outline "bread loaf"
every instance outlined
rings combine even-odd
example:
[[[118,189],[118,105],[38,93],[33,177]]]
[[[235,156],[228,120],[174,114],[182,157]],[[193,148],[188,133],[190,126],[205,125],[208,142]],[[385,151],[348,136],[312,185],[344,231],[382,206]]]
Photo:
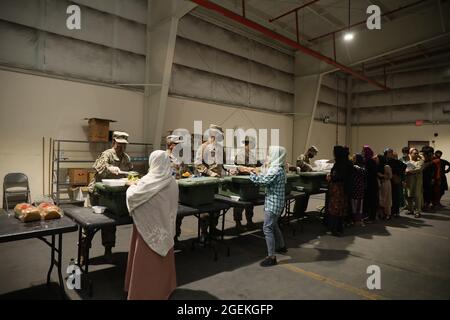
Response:
[[[41,216],[43,220],[57,219],[62,217],[61,212],[61,211],[59,207],[51,203],[47,203],[45,202],[40,204],[38,208]]]
[[[23,222],[28,222],[41,220],[41,216],[38,208],[35,207],[30,204],[26,203],[21,203],[16,205],[14,209],[15,215],[15,217],[22,221]]]

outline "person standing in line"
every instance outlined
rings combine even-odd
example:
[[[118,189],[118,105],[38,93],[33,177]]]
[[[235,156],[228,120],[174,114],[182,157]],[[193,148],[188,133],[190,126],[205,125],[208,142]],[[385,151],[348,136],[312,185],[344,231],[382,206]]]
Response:
[[[348,200],[352,190],[352,177],[353,165],[349,161],[347,152],[343,146],[335,146],[333,151],[335,160],[335,163],[332,168],[330,174],[326,177],[329,183],[329,187],[328,191],[329,195],[327,213],[328,225],[329,229],[333,235],[338,237],[342,235],[344,218],[347,214],[349,201]]]
[[[352,207],[353,219],[355,223],[361,226],[364,226],[363,213],[363,205],[364,195],[366,184],[366,172],[364,166],[364,157],[360,154],[355,154],[353,157],[353,171],[352,178],[351,207]]]
[[[422,209],[423,201],[423,173],[424,162],[420,157],[418,149],[414,148],[410,148],[410,159],[407,163],[406,174],[406,187],[405,185],[407,199],[408,211],[410,215],[414,214],[416,218],[420,218]]]
[[[130,214],[133,219],[133,227],[126,271],[125,282],[125,291],[128,292],[127,300],[161,300],[168,299],[176,287],[176,274],[174,248],[175,222],[177,216],[179,191],[178,186],[173,175],[169,156],[164,150],[157,150],[152,152],[149,158],[149,172],[135,184],[129,187],[126,194],[127,204]]]
[[[435,157],[441,161],[439,161],[440,165],[440,176],[441,174],[440,193],[437,202],[436,206],[442,208],[443,206],[441,203],[441,199],[442,197],[448,189],[448,184],[446,174],[450,172],[450,162],[446,160],[442,159],[442,151],[438,150],[435,153]]]
[[[366,185],[364,197],[363,208],[364,213],[368,216],[365,223],[374,223],[376,220],[377,210],[379,205],[378,182],[377,169],[377,165],[374,159],[374,153],[368,144],[363,147],[362,153],[364,157],[364,165],[366,172]]]
[[[250,180],[256,184],[261,184],[266,186],[266,193],[264,207],[264,218],[263,231],[265,236],[267,248],[267,257],[259,264],[263,267],[269,267],[277,264],[275,252],[282,253],[286,253],[287,251],[282,233],[279,227],[278,221],[283,211],[285,203],[285,193],[286,175],[285,171],[286,155],[286,148],[279,146],[270,146],[268,153],[268,162],[267,160],[268,169],[265,174],[255,174],[256,169],[251,169]]]
[[[398,161],[398,157],[391,148],[386,148],[384,154],[387,161],[387,165],[391,166],[392,172],[391,186],[392,194],[392,207],[391,211],[393,217],[399,217],[400,211],[400,207],[404,205],[401,202],[403,196],[402,188],[403,190],[403,182],[406,168],[406,164],[399,160]]]
[[[384,219],[388,220],[392,219],[391,218],[392,196],[392,187],[391,183],[392,175],[392,171],[391,167],[387,163],[386,158],[382,154],[378,155],[379,165],[378,180],[379,178],[379,197],[380,217],[383,221]]]

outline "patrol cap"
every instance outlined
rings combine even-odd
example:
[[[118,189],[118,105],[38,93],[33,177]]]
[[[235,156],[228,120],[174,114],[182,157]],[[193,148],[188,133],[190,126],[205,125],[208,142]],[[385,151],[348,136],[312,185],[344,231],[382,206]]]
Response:
[[[166,137],[166,143],[169,144],[173,144],[171,143],[178,144],[182,142],[181,140],[181,137],[178,135],[170,135]]]
[[[126,144],[130,143],[128,141],[129,134],[125,132],[115,131],[113,133],[113,140],[117,142],[118,143],[122,143]]]
[[[222,134],[223,132],[223,130],[221,126],[213,124],[211,124],[210,127],[211,130],[216,130],[221,132]]]
[[[317,147],[316,146],[312,146],[307,150],[312,151],[316,153],[320,152],[319,151]]]

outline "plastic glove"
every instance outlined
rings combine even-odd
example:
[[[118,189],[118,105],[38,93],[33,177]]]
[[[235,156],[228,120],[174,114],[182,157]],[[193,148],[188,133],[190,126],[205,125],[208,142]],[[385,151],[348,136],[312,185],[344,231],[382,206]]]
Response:
[[[109,166],[108,169],[109,172],[115,175],[119,175],[120,169],[119,167],[113,166]]]

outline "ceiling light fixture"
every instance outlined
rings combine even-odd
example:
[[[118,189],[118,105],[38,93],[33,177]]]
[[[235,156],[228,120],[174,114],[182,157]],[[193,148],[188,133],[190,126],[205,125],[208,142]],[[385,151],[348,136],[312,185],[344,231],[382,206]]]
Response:
[[[352,41],[354,38],[354,34],[351,32],[346,32],[344,35],[343,39],[348,42]]]

